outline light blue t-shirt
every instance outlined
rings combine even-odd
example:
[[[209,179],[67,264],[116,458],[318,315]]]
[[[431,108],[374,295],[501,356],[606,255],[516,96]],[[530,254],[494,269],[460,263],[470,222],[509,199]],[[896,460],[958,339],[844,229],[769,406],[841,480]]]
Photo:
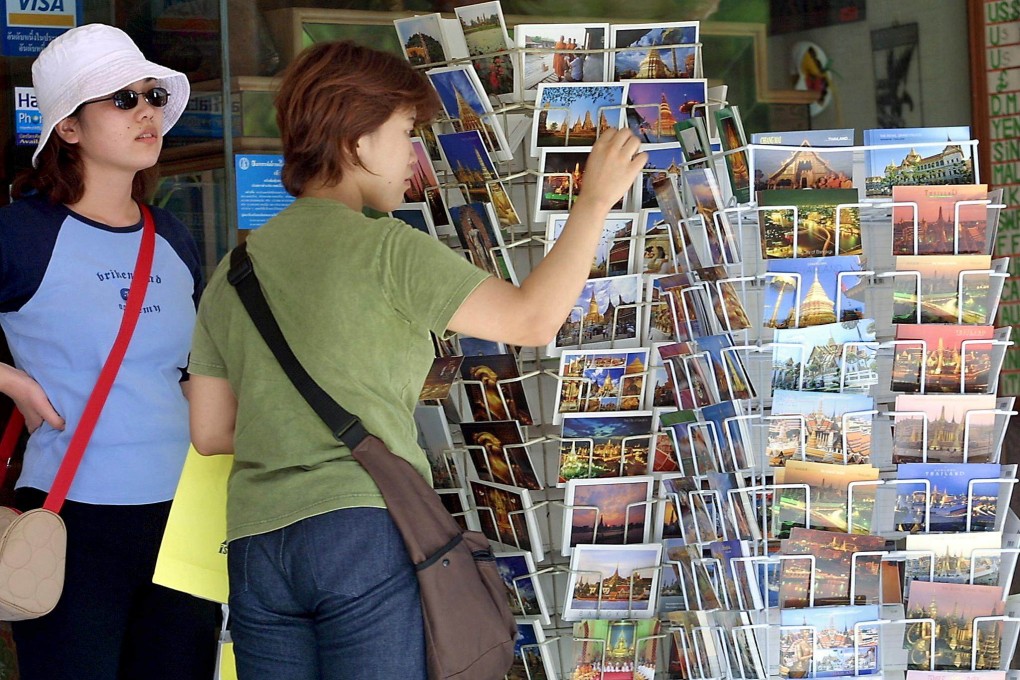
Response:
[[[140,243],[142,225],[113,229],[40,199],[25,199],[0,209],[0,321],[17,367],[27,372],[42,386],[56,410],[65,418],[66,428],[60,432],[45,424],[30,436],[18,485],[48,491],[119,329]],[[187,404],[179,384],[187,359],[201,281],[197,248],[183,224],[163,210],[152,209],[157,235],[152,271],[138,324],[67,498],[93,504],[144,504],[172,499],[189,444]]]

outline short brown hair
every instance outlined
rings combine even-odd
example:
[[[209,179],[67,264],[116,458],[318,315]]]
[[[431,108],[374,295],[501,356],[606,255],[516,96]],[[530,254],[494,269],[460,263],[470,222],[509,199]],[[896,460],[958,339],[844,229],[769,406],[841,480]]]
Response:
[[[18,174],[12,183],[11,194],[15,200],[31,195],[35,195],[47,198],[51,203],[75,204],[83,197],[85,189],[84,182],[84,168],[77,145],[66,142],[56,134],[52,134],[37,157],[37,167],[28,169]],[[153,167],[139,171],[134,175],[132,186],[132,198],[139,202],[145,202],[149,199],[150,190],[158,173]]]
[[[439,107],[438,96],[425,77],[402,58],[348,41],[316,44],[304,50],[286,70],[276,99],[277,119],[282,138],[284,162],[281,183],[290,194],[298,197],[312,180],[318,179],[328,185],[335,185],[342,179],[345,166],[359,164],[356,151],[359,138],[377,129],[400,107],[414,108],[417,123],[431,120]]]

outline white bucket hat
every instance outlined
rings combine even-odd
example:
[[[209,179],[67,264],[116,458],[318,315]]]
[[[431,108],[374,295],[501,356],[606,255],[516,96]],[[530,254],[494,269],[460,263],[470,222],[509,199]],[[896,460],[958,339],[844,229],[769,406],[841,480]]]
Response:
[[[189,101],[190,83],[184,74],[148,61],[127,34],[114,27],[102,24],[88,24],[70,30],[54,39],[40,53],[32,66],[33,83],[38,107],[42,117],[42,132],[31,163],[36,167],[38,154],[47,142],[56,124],[70,115],[84,102],[110,95],[136,81],[154,77],[171,94],[163,111],[163,133],[168,132],[178,120]]]

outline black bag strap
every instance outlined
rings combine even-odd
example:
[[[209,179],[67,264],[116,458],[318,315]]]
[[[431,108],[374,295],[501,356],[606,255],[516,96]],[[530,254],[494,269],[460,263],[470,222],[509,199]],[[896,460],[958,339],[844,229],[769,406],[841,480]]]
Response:
[[[250,258],[246,251],[246,243],[241,243],[232,251],[228,282],[235,287],[241,300],[259,332],[298,391],[329,428],[337,441],[346,445],[353,451],[369,434],[362,425],[359,419],[341,406],[311,377],[293,353],[276,320],[261,289]]]

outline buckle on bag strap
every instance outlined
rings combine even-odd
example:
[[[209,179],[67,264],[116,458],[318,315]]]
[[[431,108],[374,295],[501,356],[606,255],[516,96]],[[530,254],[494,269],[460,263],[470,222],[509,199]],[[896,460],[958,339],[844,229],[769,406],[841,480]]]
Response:
[[[253,265],[251,259],[247,256],[246,247],[246,242],[240,244],[231,251],[231,264],[227,276],[228,281],[231,285],[235,286],[253,273]]]

